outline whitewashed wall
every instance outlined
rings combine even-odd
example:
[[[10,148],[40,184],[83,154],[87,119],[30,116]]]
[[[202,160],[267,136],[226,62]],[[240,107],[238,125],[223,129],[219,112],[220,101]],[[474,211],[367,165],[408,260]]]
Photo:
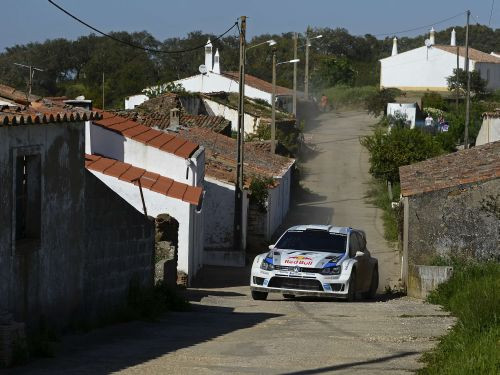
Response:
[[[440,91],[448,89],[446,78],[452,75],[457,64],[456,59],[456,55],[434,47],[428,48],[424,46],[380,60],[381,62],[381,70],[380,83],[381,87],[395,87],[410,90],[426,89]],[[459,57],[459,67],[463,69],[465,62],[465,58]],[[474,62],[470,60],[470,70],[474,69]]]
[[[407,121],[409,121],[411,125],[411,129],[415,127],[416,113],[416,103],[387,103],[387,115],[395,116],[398,113],[402,115],[406,116]]]
[[[98,125],[92,124],[90,128],[91,148],[92,153],[99,154],[111,158],[119,160],[161,175],[192,186],[200,186],[202,182],[204,174],[205,156],[203,148],[196,152],[191,159],[185,159],[126,137]],[[189,160],[189,166],[187,160]]]
[[[231,121],[233,131],[237,131],[238,121],[238,112],[237,110],[227,106],[219,103],[215,101],[204,98],[203,100],[206,106],[207,110],[211,112],[210,114],[216,116],[221,116],[230,121]],[[260,117],[255,116],[245,113],[244,118],[244,131],[246,135],[255,133],[256,130],[260,122]]]
[[[143,103],[149,99],[146,95],[140,94],[136,95],[135,95],[125,98],[125,109],[133,109],[137,106]]]
[[[495,142],[500,140],[500,118],[485,117],[484,119],[476,140],[476,146],[477,146],[491,142]]]
[[[267,224],[266,240],[270,240],[273,234],[276,230],[283,222],[289,210],[290,204],[291,173],[291,169],[290,167],[284,175],[280,178],[275,178],[280,182],[277,187],[268,190]]]
[[[186,202],[163,195],[152,191],[148,189],[143,189],[143,193],[148,215],[155,217],[161,214],[166,213],[176,219],[179,223],[178,240],[178,270],[182,271],[188,274],[189,280],[193,278],[202,265],[203,243],[203,209],[198,213],[195,207]],[[143,214],[143,207],[138,186],[132,184],[104,174],[96,171],[90,171],[136,209]]]

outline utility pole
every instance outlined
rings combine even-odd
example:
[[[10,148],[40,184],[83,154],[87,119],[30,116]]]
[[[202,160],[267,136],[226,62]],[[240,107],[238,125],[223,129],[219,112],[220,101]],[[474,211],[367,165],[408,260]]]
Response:
[[[470,85],[469,62],[469,28],[470,10],[467,10],[466,38],[465,45],[465,70],[467,79],[466,100],[466,113],[465,120],[464,143],[464,148],[467,149],[469,148],[468,130],[470,118]]]
[[[459,47],[457,44],[456,57],[457,64],[456,69],[456,110],[458,110],[459,100],[459,59]]]
[[[245,74],[246,22],[246,16],[240,16],[240,35],[239,76],[239,91],[238,114],[237,141],[237,158],[235,192],[234,228],[234,246],[236,250],[242,250],[243,246],[242,241],[242,210],[244,179],[243,169],[244,147],[244,100]]]
[[[102,110],[106,109],[105,108],[105,74],[103,70],[102,75]]]
[[[293,77],[293,113],[296,118],[297,114],[297,64],[294,64]],[[298,35],[296,31],[293,38],[294,44],[294,59],[297,59],[297,53]]]
[[[307,30],[306,33],[305,55],[305,67],[304,88],[304,92],[305,100],[309,100],[309,48],[310,44],[309,35],[309,30]]]
[[[31,65],[26,65],[18,63],[14,63],[14,65],[24,68],[29,69],[28,91],[28,96],[31,96],[33,83],[33,79],[35,71],[38,71],[43,72],[44,70],[33,66]],[[29,97],[28,100],[29,102]]]
[[[271,154],[275,154],[276,142],[276,110],[275,106],[276,98],[276,47],[273,46],[272,53],[272,109],[271,132]]]

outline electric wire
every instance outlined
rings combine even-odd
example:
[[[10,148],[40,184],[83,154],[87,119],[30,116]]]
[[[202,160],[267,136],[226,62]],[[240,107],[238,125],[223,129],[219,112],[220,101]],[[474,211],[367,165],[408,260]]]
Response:
[[[374,34],[372,35],[376,37],[381,36],[388,36],[402,34],[423,29],[427,29],[428,28],[448,21],[456,18],[465,14],[467,12],[461,12],[453,16],[435,22],[430,24],[405,30],[397,31],[398,32],[384,33]]]
[[[122,44],[151,53],[168,54],[177,54],[189,52],[200,49],[204,48],[208,43],[187,49],[170,51],[168,50],[162,50],[151,48],[141,46],[124,40],[104,32],[92,26],[86,22],[71,13],[57,4],[52,0],[48,0],[48,2],[73,19],[90,29],[101,35],[111,39]],[[238,26],[238,22],[235,22],[232,26],[223,33],[212,40],[216,41],[220,39],[230,32],[232,29]]]

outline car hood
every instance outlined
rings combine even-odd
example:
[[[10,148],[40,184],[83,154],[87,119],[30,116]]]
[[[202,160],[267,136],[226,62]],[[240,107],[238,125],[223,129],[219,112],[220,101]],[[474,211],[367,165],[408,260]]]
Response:
[[[328,264],[335,265],[344,255],[344,253],[332,252],[333,253],[325,252],[304,251],[296,250],[288,250],[274,249],[269,253],[269,257],[272,257],[274,265],[287,266],[295,267],[296,266],[306,268],[322,268]]]

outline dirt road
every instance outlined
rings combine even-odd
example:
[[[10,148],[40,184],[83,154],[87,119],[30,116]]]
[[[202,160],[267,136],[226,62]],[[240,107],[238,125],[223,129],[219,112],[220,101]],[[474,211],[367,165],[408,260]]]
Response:
[[[284,300],[280,295],[270,295],[267,301],[254,301],[249,297],[248,269],[207,268],[198,281],[198,288],[191,288],[186,292],[193,305],[193,311],[186,313],[171,313],[158,323],[134,322],[65,338],[57,358],[42,360],[8,373],[13,374],[230,374],[406,374],[419,367],[418,356],[435,345],[435,337],[444,334],[453,321],[437,307],[406,298],[387,298],[383,296],[376,301],[350,303],[317,299]],[[368,173],[367,157],[359,145],[358,137],[369,132],[373,120],[361,113],[350,112],[338,115],[326,114],[306,130],[306,138],[312,150],[304,161],[303,185],[286,224],[318,222],[359,227],[366,231],[370,250],[380,259],[381,285],[393,285],[399,278],[398,254],[383,240],[379,212],[365,203],[364,198]]]

